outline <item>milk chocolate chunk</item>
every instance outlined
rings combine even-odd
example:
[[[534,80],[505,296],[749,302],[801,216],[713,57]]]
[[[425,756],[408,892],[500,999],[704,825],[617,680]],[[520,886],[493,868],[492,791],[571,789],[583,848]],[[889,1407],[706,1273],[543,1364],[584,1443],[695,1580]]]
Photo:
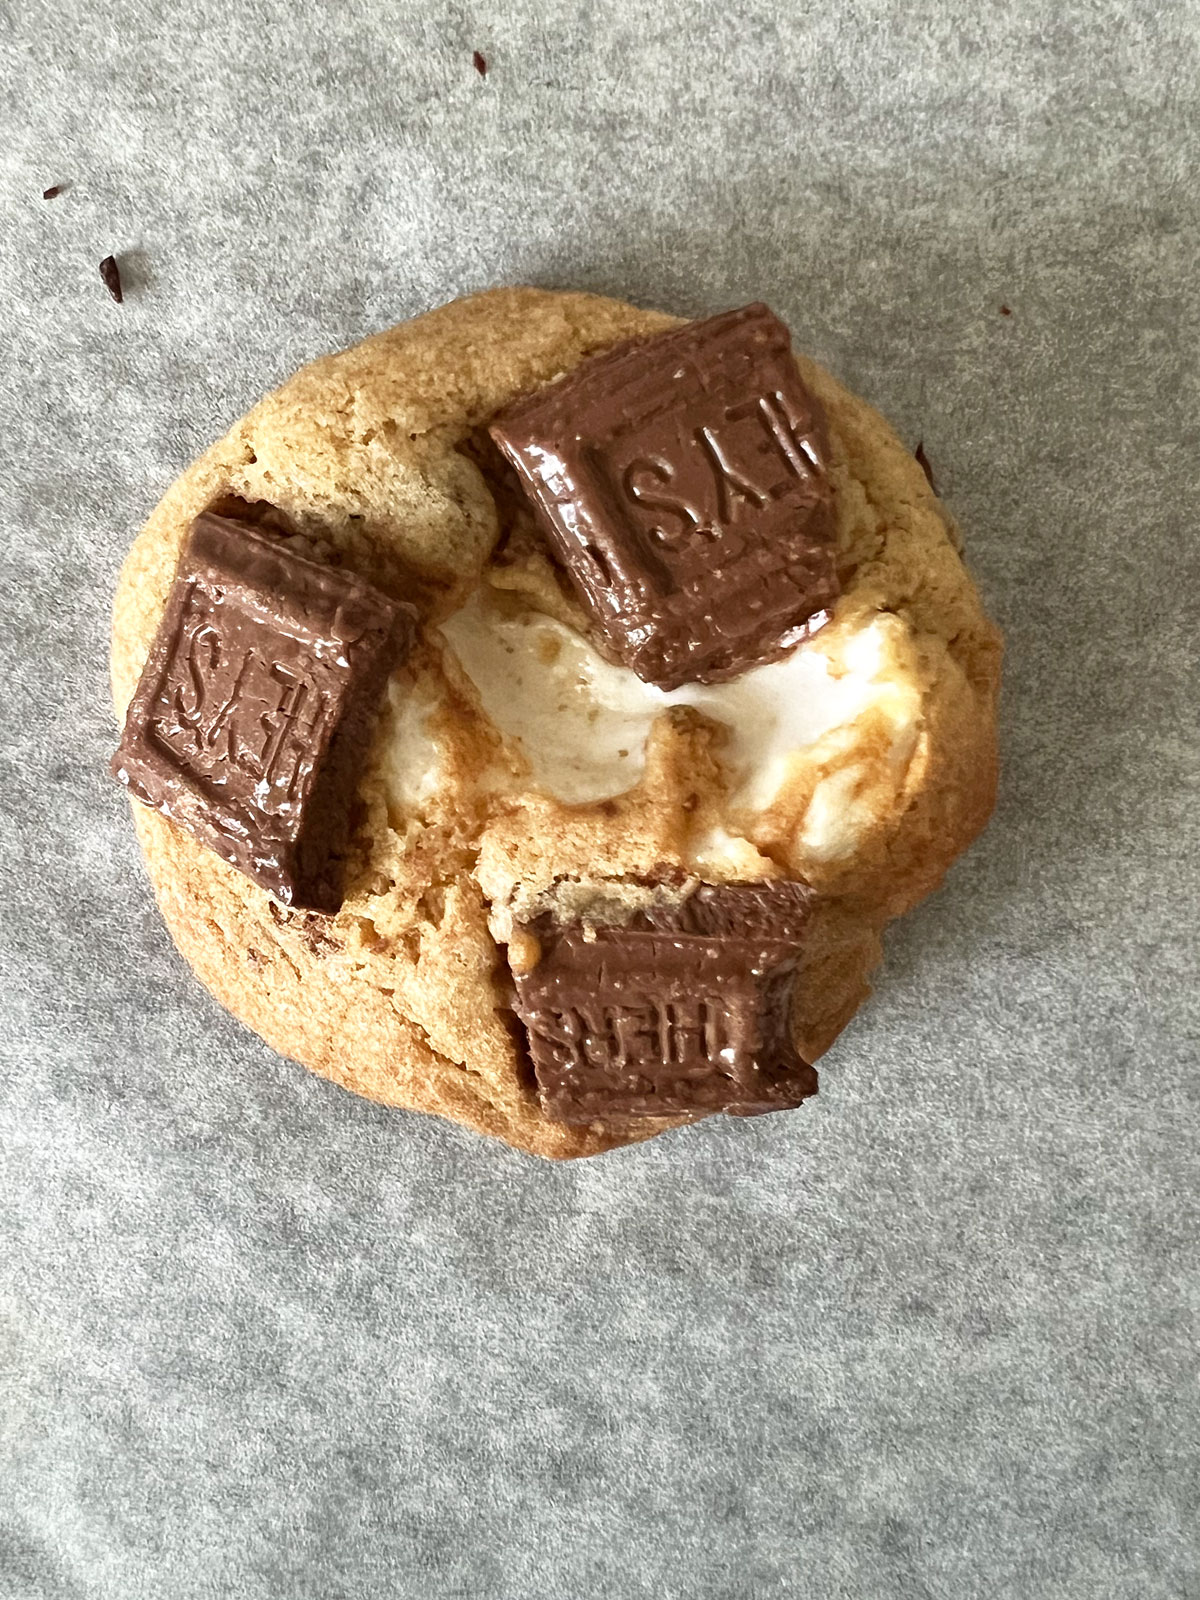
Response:
[[[494,418],[491,435],[514,465],[554,551],[566,569],[607,653],[664,690],[688,681],[718,682],[781,654],[823,623],[839,591],[826,424],[821,405],[799,377],[786,328],[764,305],[752,305],[590,358],[563,379],[512,404]]]
[[[794,976],[810,914],[811,892],[796,883],[700,886],[679,907],[643,911],[622,925],[559,925],[546,915],[530,925],[543,953],[531,971],[515,974],[518,1015],[525,1027],[542,1109],[553,1120],[579,1125],[614,1117],[697,1115],[720,1111],[744,1115],[793,1107],[817,1091],[817,1073],[796,1051],[789,1023]]]
[[[131,705],[111,771],[141,802],[160,811],[287,905],[331,913],[341,904],[341,860],[348,834],[350,811],[384,685],[410,646],[416,613],[354,576],[291,553],[285,540],[244,523],[205,513],[195,521],[183,550],[165,612]]]
[[[123,303],[123,287],[118,262],[114,256],[110,255],[101,260],[99,267],[99,273],[104,284],[113,299],[118,303]]]

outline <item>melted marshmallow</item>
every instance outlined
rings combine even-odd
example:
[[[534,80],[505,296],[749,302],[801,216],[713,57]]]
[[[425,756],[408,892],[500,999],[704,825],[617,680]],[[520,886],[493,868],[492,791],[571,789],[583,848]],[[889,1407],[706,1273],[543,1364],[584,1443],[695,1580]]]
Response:
[[[515,611],[478,592],[442,625],[443,634],[478,693],[485,715],[528,764],[534,782],[567,804],[589,802],[622,794],[638,783],[644,769],[646,742],[654,719],[670,705],[691,706],[731,730],[725,754],[735,780],[734,804],[758,810],[769,805],[787,777],[791,758],[835,727],[852,721],[874,697],[885,641],[873,623],[852,639],[844,674],[833,677],[823,652],[803,643],[781,660],[750,670],[731,682],[713,685],[687,684],[667,693],[641,680],[629,669],[608,663],[582,635],[540,612]]]
[[[425,684],[415,687],[393,675],[387,689],[387,711],[390,721],[385,749],[384,775],[390,797],[407,811],[417,812],[436,790],[442,775],[441,755],[428,727],[429,718],[441,701]]]

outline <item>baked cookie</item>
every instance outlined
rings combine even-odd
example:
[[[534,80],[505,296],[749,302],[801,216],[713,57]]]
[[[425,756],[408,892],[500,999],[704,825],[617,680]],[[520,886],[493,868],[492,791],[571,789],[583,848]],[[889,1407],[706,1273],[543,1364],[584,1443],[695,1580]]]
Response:
[[[114,767],[135,793],[134,817],[159,905],[178,947],[216,998],[281,1052],[376,1101],[440,1114],[544,1157],[586,1156],[718,1110],[743,1113],[796,1104],[815,1088],[814,1063],[864,999],[884,924],[928,893],[985,822],[993,804],[1000,641],[963,566],[956,531],[917,463],[875,412],[787,344],[763,307],[694,325],[595,296],[514,288],[462,299],[304,368],[236,424],[167,493],[128,554],[115,598],[111,681],[126,733]]]

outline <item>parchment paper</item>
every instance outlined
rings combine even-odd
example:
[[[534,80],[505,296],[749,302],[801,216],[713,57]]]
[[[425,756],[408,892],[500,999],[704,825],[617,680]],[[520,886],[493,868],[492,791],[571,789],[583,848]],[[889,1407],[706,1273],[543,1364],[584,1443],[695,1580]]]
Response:
[[[738,1597],[1155,1600],[1197,1595],[1197,613],[1200,13],[1192,3],[968,3],[402,5],[216,0],[0,0],[0,516],[3,520],[0,778],[0,1594],[8,1600]],[[115,574],[132,535],[178,470],[299,362],[474,287],[519,280],[594,288],[691,315],[765,297],[810,350],[924,445],[1008,644],[1002,798],[993,827],[936,898],[892,932],[876,996],[823,1064],[821,1099],[795,1116],[705,1125],[592,1163],[551,1168],[437,1122],[375,1109],[283,1062],[215,1007],[174,954],[149,898],[123,797],[107,778],[106,621]],[[114,305],[96,269],[114,252],[128,296]]]

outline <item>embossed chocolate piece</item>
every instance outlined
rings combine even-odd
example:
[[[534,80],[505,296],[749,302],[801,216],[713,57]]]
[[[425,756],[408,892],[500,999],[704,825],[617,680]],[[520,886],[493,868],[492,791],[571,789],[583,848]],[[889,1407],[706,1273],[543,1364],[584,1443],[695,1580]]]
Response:
[[[356,577],[293,554],[284,540],[224,517],[204,513],[193,525],[179,563],[166,609],[127,716],[123,737],[111,771],[142,802],[161,811],[283,902],[301,908],[333,912],[341,902],[341,861],[353,798],[382,689],[410,645],[416,613]]]
[[[623,925],[561,926],[545,915],[528,928],[542,949],[533,969],[514,974],[518,1015],[525,1026],[543,1111],[554,1120],[579,1125],[611,1117],[697,1115],[718,1111],[744,1115],[794,1107],[817,1090],[817,1073],[795,1051],[789,1020],[793,979],[810,913],[811,891],[794,883],[700,886],[678,908],[643,911]]]
[[[608,652],[652,683],[669,690],[686,681],[719,682],[780,654],[821,625],[839,591],[825,419],[821,407],[799,377],[786,328],[764,305],[752,305],[593,357],[559,381],[509,406],[495,418],[490,432],[516,469]]]

